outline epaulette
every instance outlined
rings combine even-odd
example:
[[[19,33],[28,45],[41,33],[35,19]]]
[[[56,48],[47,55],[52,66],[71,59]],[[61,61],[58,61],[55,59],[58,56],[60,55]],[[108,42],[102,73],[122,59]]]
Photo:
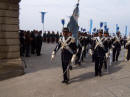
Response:
[[[130,39],[126,44],[127,45],[125,46],[130,45]]]
[[[59,42],[62,42],[64,40],[62,38],[64,37],[60,37],[59,40]]]
[[[74,43],[75,42],[75,38],[73,37],[68,37],[71,38],[71,42]]]

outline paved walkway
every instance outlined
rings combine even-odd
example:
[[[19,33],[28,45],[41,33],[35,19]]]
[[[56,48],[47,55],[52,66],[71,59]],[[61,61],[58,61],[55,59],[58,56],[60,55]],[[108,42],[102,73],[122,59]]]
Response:
[[[50,54],[53,49],[54,49],[55,45],[49,44],[44,44],[43,47],[42,52],[42,56],[38,57],[37,56],[33,56],[30,58],[25,58],[26,61],[28,65],[28,67],[26,70],[26,74],[22,76],[2,81],[0,81],[0,97],[130,97],[130,62],[123,62],[120,58],[119,62],[114,63],[109,73],[104,73],[102,77],[94,77],[94,64],[91,63],[91,61],[90,57],[87,57],[85,61],[81,67],[75,67],[71,72],[71,84],[67,85],[61,83],[62,77],[62,72],[60,59],[60,55],[58,54],[53,62],[50,61]]]

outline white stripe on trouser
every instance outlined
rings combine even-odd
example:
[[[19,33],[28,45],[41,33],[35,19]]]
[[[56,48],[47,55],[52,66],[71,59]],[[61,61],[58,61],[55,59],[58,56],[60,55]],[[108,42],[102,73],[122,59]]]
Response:
[[[110,54],[107,60],[107,72],[109,72],[109,69],[111,68],[109,68],[112,64],[112,51],[110,49]]]

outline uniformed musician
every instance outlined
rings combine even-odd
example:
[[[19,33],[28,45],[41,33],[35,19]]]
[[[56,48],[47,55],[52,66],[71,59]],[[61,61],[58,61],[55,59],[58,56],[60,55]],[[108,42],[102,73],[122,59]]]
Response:
[[[99,30],[98,36],[100,37],[96,37],[96,44],[94,48],[94,57],[95,61],[94,59],[95,63],[95,76],[102,76],[102,68],[105,56],[106,50],[104,48],[102,41],[103,37],[102,39],[103,35],[103,30]]]
[[[130,39],[129,37],[127,41],[128,41],[126,44],[127,54],[126,58],[128,62],[130,59]]]
[[[77,48],[75,40],[72,36],[71,38],[72,33],[68,31],[70,30],[68,28],[64,28],[63,31],[63,37],[59,39],[58,45],[56,47],[52,53],[51,59],[52,58],[53,60],[58,50],[61,49],[61,57],[62,63],[63,75],[63,79],[62,83],[64,83],[68,84],[69,82],[69,70],[70,64],[74,62],[75,60],[76,55],[77,51]]]

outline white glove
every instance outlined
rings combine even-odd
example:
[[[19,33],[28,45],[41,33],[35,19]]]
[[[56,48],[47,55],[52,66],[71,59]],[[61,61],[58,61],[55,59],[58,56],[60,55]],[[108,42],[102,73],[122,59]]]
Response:
[[[71,63],[75,63],[74,62],[76,58],[76,54],[75,54],[72,56]]]
[[[89,52],[90,55],[94,54],[92,53],[92,49],[90,49]]]
[[[55,56],[55,52],[53,50],[51,57],[51,62],[53,60]]]
[[[112,48],[116,48],[113,46],[112,44]]]
[[[110,54],[112,54],[112,49],[110,49]]]
[[[106,54],[106,58],[108,58],[110,54],[109,52],[107,53]]]
[[[82,48],[82,51],[86,50],[85,49],[84,45]]]

